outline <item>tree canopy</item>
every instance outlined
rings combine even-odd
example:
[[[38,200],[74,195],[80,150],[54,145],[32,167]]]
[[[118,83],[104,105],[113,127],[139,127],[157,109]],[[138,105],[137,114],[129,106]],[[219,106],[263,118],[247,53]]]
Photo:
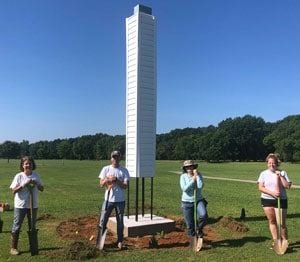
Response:
[[[206,127],[176,129],[164,134],[157,134],[156,139],[156,159],[161,160],[172,160],[193,159],[211,161],[259,161],[264,160],[267,154],[271,152],[276,152],[280,154],[283,161],[300,162],[300,115],[292,115],[274,123],[265,122],[263,118],[248,115],[242,117],[228,118],[220,122],[216,127],[211,125]],[[120,150],[124,155],[126,150],[126,139],[125,135],[121,135],[111,136],[107,134],[98,133],[94,135],[87,135],[79,137],[66,139],[57,139],[53,141],[41,141],[30,144],[29,141],[24,140],[20,143],[10,141],[6,141],[0,145],[0,157],[9,159],[12,158],[19,158],[24,155],[30,154],[37,159],[75,159],[82,160],[87,159],[91,160],[108,159],[112,150]]]

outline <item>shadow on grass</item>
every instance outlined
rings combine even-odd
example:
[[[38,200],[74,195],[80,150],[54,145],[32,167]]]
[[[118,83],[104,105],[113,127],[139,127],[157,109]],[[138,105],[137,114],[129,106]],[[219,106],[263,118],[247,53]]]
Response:
[[[39,253],[40,255],[41,253],[39,252],[44,251],[56,251],[63,250],[63,247],[50,247],[48,248],[40,248],[38,249]],[[22,251],[21,249],[20,254],[20,255],[22,254],[26,254],[31,253],[30,250]],[[45,255],[44,253],[43,255]]]
[[[298,251],[297,249],[300,249],[300,241],[296,241],[298,242],[290,243],[289,245],[289,249],[288,247],[287,253],[299,252]]]
[[[242,237],[244,238],[234,239],[228,239],[217,241],[212,242],[211,245],[214,247],[241,247],[245,244],[251,242],[259,243],[260,242],[264,242],[267,240],[269,240],[269,238],[265,237]]]
[[[243,221],[243,222],[250,221],[263,221],[267,219],[266,216],[257,216],[249,217],[247,216],[242,220],[239,218],[234,218],[238,221]],[[287,219],[300,218],[300,213],[295,213],[297,214],[287,214]]]

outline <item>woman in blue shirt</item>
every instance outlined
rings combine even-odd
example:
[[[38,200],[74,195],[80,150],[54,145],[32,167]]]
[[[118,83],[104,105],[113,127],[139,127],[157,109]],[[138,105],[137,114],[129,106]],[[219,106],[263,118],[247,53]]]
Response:
[[[202,196],[201,191],[204,186],[204,182],[201,173],[197,171],[198,165],[192,160],[187,160],[183,162],[182,170],[183,168],[183,173],[180,178],[180,184],[182,191],[182,201],[181,205],[187,229],[188,236],[190,241],[194,241],[192,239],[197,233],[198,237],[203,238],[203,230],[204,224],[208,217],[206,207],[207,203],[204,197]],[[197,227],[195,230],[194,211],[194,205],[195,201],[197,204]],[[194,190],[196,190],[196,202],[195,199]]]

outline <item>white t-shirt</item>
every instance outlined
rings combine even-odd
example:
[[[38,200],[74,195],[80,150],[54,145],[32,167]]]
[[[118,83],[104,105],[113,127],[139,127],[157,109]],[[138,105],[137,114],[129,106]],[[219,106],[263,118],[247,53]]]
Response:
[[[101,179],[105,179],[105,177],[111,175],[115,176],[118,180],[122,182],[127,181],[130,179],[128,170],[124,167],[120,166],[116,168],[111,165],[103,167],[99,175],[100,180]],[[125,195],[122,188],[121,188],[117,185],[114,183],[112,188],[111,188],[109,197],[108,201],[111,202],[121,202],[125,201]],[[106,190],[105,195],[105,200],[107,200],[108,190]]]
[[[266,189],[273,191],[277,191],[277,175],[268,169],[261,172],[259,177],[258,179],[258,183],[263,183]],[[281,183],[280,184],[280,198],[283,199],[287,199],[287,196],[285,188],[283,187]],[[264,193],[261,193],[261,198],[268,199],[277,199],[272,196],[268,194]],[[286,172],[287,171],[281,171],[281,175],[285,178],[287,182],[291,182]]]
[[[30,191],[28,186],[25,186],[25,187],[16,192],[14,196],[14,207],[17,208],[30,208]],[[28,176],[23,172],[19,172],[21,173],[16,174],[9,188],[12,189],[16,187],[21,185],[24,182],[31,179],[37,181],[37,184],[43,185],[39,175],[38,174],[33,172],[30,176]],[[33,189],[33,208],[38,208],[38,189],[36,185]]]

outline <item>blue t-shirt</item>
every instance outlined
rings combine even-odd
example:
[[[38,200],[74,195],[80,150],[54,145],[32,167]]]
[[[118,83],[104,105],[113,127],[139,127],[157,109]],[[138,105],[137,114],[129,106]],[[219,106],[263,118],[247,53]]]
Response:
[[[182,201],[187,202],[194,202],[194,193],[195,183],[193,179],[193,176],[188,175],[187,173],[183,173],[180,178],[180,184],[182,191]],[[198,172],[196,183],[196,197],[197,201],[204,199],[201,193],[201,190],[204,186],[204,182],[201,173]]]

